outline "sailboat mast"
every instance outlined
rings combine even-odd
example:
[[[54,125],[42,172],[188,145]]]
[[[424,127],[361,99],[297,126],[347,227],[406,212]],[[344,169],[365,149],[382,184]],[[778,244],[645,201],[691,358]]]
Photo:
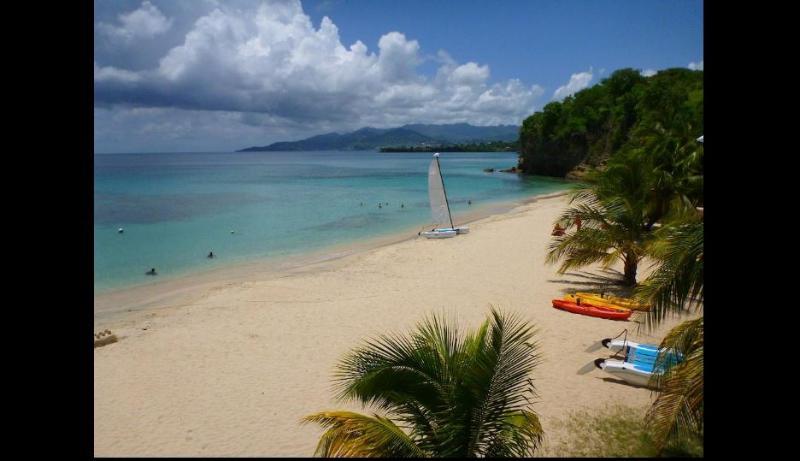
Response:
[[[447,198],[446,189],[441,171],[438,153],[434,157],[436,158],[437,166],[439,173],[440,178],[442,182],[442,186],[445,198],[445,202],[447,207],[449,220],[451,225],[451,229],[455,229],[453,224],[452,217],[449,206],[449,201]]]

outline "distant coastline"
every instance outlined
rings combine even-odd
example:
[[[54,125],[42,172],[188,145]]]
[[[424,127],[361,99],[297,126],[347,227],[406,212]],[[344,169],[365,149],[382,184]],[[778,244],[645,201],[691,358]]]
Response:
[[[254,146],[236,151],[239,152],[290,151],[357,150],[376,150],[393,146],[424,147],[474,143],[482,144],[499,142],[514,143],[518,141],[520,127],[515,125],[475,126],[466,123],[433,125],[411,124],[400,127],[384,129],[365,127],[349,133],[328,133],[296,141],[274,143],[264,146]]]
[[[407,146],[389,146],[380,148],[380,152],[391,152],[395,153],[410,152],[501,152],[518,153],[519,149],[519,145],[518,141],[510,142],[496,141],[498,142],[478,143],[450,144],[429,145]]]

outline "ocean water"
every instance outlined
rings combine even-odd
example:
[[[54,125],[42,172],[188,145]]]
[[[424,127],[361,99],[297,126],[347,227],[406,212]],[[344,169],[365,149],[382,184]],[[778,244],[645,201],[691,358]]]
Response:
[[[122,154],[99,154],[94,156],[94,279],[95,293],[209,269],[223,265],[263,258],[277,258],[322,250],[327,247],[390,234],[415,226],[420,230],[432,221],[427,194],[427,168],[432,157],[431,153],[329,152],[310,152]],[[523,178],[513,174],[483,172],[484,168],[509,168],[517,163],[517,153],[441,153],[440,162],[447,193],[456,225],[459,215],[478,206],[564,190],[571,186],[567,181],[541,177]],[[153,266],[159,271],[157,278],[144,275]],[[217,258],[206,258],[211,250]]]

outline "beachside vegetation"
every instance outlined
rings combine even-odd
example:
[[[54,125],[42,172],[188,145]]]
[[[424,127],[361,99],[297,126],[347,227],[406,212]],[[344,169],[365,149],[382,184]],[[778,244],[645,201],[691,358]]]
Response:
[[[667,368],[664,374],[653,376],[653,384],[659,394],[647,414],[646,420],[653,433],[656,445],[660,450],[668,444],[702,437],[704,426],[704,320],[701,316],[693,320],[686,321],[673,328],[661,342],[660,348],[677,350],[684,358],[679,364]],[[704,295],[703,272],[703,222],[696,213],[695,216],[678,220],[663,228],[652,246],[651,255],[657,259],[657,268],[636,290],[637,298],[652,305],[646,317],[646,324],[652,328],[659,325],[668,315],[678,315],[689,312],[702,312]],[[657,361],[662,362],[667,358],[662,356]]]
[[[703,71],[677,68],[662,70],[650,77],[643,77],[637,69],[619,69],[599,83],[558,101],[551,102],[542,109],[525,119],[520,130],[520,152],[519,167],[524,173],[564,177],[577,173],[576,167],[583,166],[588,170],[605,167],[608,161],[622,151],[643,146],[653,131],[675,132],[674,127],[679,125],[695,134],[693,139],[703,133]]]
[[[509,315],[492,308],[486,320],[476,329],[462,334],[453,323],[437,316],[426,318],[409,336],[383,335],[355,349],[338,363],[336,377],[340,401],[355,401],[380,411],[384,415],[368,415],[347,411],[324,411],[303,418],[304,423],[315,422],[326,429],[320,439],[315,455],[327,457],[474,457],[478,456],[513,457],[532,456],[541,443],[544,432],[537,416],[530,405],[536,391],[530,376],[539,361],[534,327],[514,315]]]
[[[561,261],[560,272],[598,262],[607,267],[621,259],[624,266],[623,284],[635,287],[634,294],[638,302],[652,306],[646,315],[644,325],[650,329],[658,327],[668,316],[702,312],[703,306],[703,167],[703,145],[696,140],[702,133],[702,72],[698,77],[690,71],[675,71],[657,73],[662,76],[648,83],[628,72],[614,74],[604,85],[614,94],[613,86],[629,89],[623,93],[638,95],[636,120],[626,132],[627,138],[608,161],[606,167],[593,170],[585,177],[591,185],[574,193],[569,207],[559,218],[559,223],[567,223],[564,234],[553,237],[547,258],[549,264]],[[651,383],[659,395],[644,418],[654,445],[659,454],[672,445],[703,438],[703,316],[678,325],[667,334],[660,345],[661,349],[672,349],[682,354],[683,360],[662,374],[655,374]],[[647,256],[653,263],[653,272],[637,286],[636,274],[639,262]],[[663,366],[666,355],[658,358]]]
[[[546,261],[551,264],[562,261],[558,272],[563,273],[571,269],[600,262],[605,268],[621,260],[624,267],[623,284],[630,286],[635,285],[638,266],[646,251],[646,247],[651,236],[648,211],[648,199],[652,173],[649,159],[635,152],[619,155],[603,174],[594,174],[592,186],[576,190],[571,197],[570,206],[559,218],[559,222],[566,223],[565,230],[576,230],[556,237],[551,241]]]
[[[702,457],[704,452],[702,442],[698,437],[690,437],[680,440],[672,440],[659,451],[653,431],[645,422],[644,416],[648,409],[618,405],[610,405],[599,409],[570,411],[563,419],[554,421],[553,425],[563,433],[562,437],[549,448],[548,455],[558,457],[626,458],[663,457]]]

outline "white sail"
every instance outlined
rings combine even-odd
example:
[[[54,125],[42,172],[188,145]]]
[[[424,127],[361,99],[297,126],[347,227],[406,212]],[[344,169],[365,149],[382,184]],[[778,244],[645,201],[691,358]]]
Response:
[[[428,174],[429,196],[431,209],[434,225],[440,227],[451,228],[451,223],[450,214],[444,190],[444,186],[438,164],[437,158],[433,158],[430,164]]]

